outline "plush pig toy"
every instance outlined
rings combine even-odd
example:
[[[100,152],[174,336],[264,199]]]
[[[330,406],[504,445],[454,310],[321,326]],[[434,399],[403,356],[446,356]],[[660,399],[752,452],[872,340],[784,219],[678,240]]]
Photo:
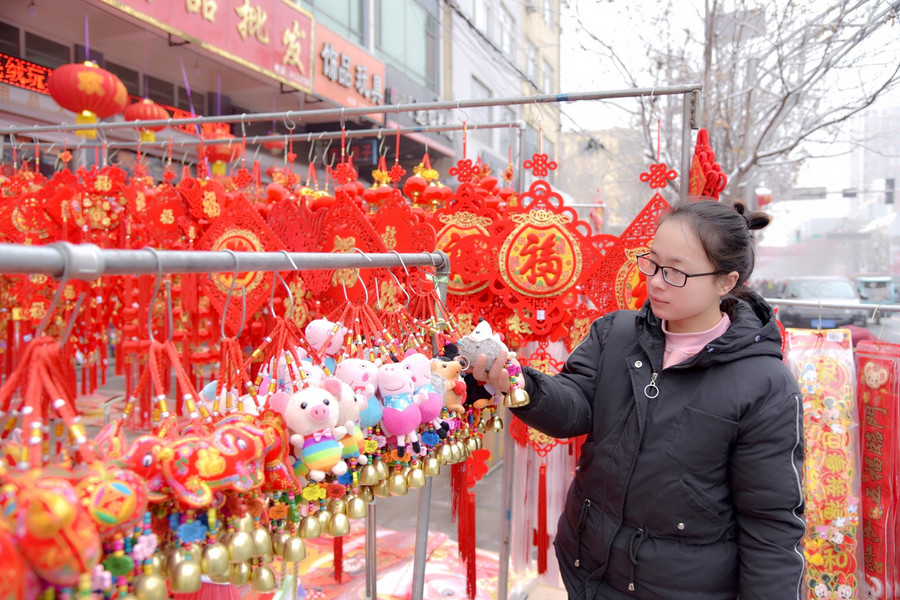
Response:
[[[355,393],[365,399],[365,408],[361,410],[359,418],[360,426],[363,430],[376,425],[382,420],[383,412],[383,407],[380,400],[376,397],[380,360],[373,362],[357,358],[345,358],[337,365],[335,376],[353,389]]]
[[[336,362],[335,358],[339,353],[348,330],[344,326],[331,322],[326,319],[316,319],[309,322],[304,330],[305,336],[310,345],[318,352],[322,362],[321,366],[329,376],[335,373]]]
[[[284,393],[275,394],[270,400],[270,407],[284,415],[286,425],[292,433],[290,441],[299,452],[301,461],[308,471],[308,479],[315,481],[322,481],[328,471],[337,476],[347,473],[347,464],[342,460],[343,446],[340,441],[347,433],[345,428],[339,425],[339,398],[344,391],[339,380],[327,376],[321,386],[307,386],[289,396]]]
[[[383,429],[388,436],[396,436],[399,456],[403,456],[407,440],[412,443],[415,454],[420,452],[417,430],[422,421],[419,405],[425,394],[414,396],[414,386],[413,381],[406,369],[399,363],[387,363],[380,367],[378,377],[378,393],[384,404],[384,410],[381,423]]]
[[[347,435],[340,440],[343,447],[342,458],[345,460],[355,458],[357,463],[363,465],[367,464],[367,458],[365,454],[365,437],[359,423],[361,413],[367,406],[368,400],[364,395],[356,394],[349,385],[341,381],[342,391],[338,397],[339,405],[339,423],[347,430]]]
[[[440,418],[444,405],[444,394],[438,392],[431,380],[432,371],[430,358],[417,352],[411,351],[399,364],[404,368],[411,378],[414,386],[414,394],[419,395],[422,399],[419,405],[422,423],[429,423],[441,439],[445,439],[450,427],[448,423]]]

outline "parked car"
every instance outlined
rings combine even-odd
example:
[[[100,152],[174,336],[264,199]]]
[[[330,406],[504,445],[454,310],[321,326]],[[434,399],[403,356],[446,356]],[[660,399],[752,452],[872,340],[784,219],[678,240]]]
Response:
[[[779,305],[774,302],[778,309],[778,318],[785,327],[806,328],[831,328],[852,325],[865,327],[872,308],[863,307],[856,287],[850,279],[845,277],[807,276],[786,279],[780,298],[827,303],[854,304],[862,305],[860,309],[819,307],[818,305],[804,306]]]

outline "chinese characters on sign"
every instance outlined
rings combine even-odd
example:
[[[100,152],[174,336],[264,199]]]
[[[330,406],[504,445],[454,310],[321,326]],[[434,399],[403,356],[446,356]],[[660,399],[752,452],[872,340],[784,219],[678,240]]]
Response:
[[[320,54],[322,61],[322,74],[330,80],[346,88],[354,88],[358,94],[374,105],[384,105],[384,93],[382,75],[375,73],[370,76],[368,66],[361,64],[352,65],[352,56],[344,52],[338,52],[331,42],[324,42]]]
[[[0,83],[16,86],[48,95],[47,80],[52,70],[48,68],[17,58],[0,53]]]

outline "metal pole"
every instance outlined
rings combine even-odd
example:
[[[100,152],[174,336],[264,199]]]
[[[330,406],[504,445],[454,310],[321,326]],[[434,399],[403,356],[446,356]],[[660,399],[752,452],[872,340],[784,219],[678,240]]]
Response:
[[[693,103],[693,92],[687,92],[683,94],[683,121],[681,151],[681,176],[679,182],[679,195],[680,199],[688,198],[689,192],[690,169],[692,158],[691,146],[692,136],[692,128],[694,116]]]
[[[376,543],[377,524],[376,521],[376,504],[377,500],[373,500],[368,506],[365,522],[366,526],[365,539],[365,563],[366,585],[366,600],[377,600],[377,566]]]
[[[291,121],[295,119],[325,117],[342,117],[360,115],[469,108],[506,105],[537,104],[610,99],[641,96],[681,94],[701,89],[700,83],[658,88],[635,88],[620,90],[579,92],[498,98],[429,102],[370,107],[334,108],[303,111],[293,111],[198,117],[179,119],[166,119],[107,122],[94,124],[79,124],[0,128],[0,135],[24,135],[44,131],[74,131],[153,127],[157,126],[176,127],[182,125],[212,123],[234,123],[277,120]]]
[[[163,273],[199,273],[243,271],[284,271],[345,268],[391,268],[405,266],[449,268],[449,259],[443,252],[421,253],[377,253],[247,252],[202,251],[132,250],[103,249],[93,244],[75,244],[61,242],[42,246],[32,246],[0,243],[0,273],[44,273],[57,277],[91,280],[104,275],[139,274],[156,274],[161,267]]]

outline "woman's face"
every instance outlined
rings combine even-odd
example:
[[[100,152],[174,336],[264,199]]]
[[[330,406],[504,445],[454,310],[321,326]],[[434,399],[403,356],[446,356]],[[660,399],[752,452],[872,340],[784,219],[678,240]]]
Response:
[[[719,306],[720,299],[732,289],[739,275],[735,272],[724,275],[710,275],[688,278],[684,287],[675,287],[664,281],[662,271],[658,270],[656,274],[647,278],[647,289],[653,312],[658,318],[667,320],[667,330],[678,333],[705,331],[715,326],[721,318]],[[709,273],[717,269],[708,259],[699,238],[691,226],[679,219],[670,219],[660,224],[651,246],[649,258],[660,265],[675,268],[687,274]]]

